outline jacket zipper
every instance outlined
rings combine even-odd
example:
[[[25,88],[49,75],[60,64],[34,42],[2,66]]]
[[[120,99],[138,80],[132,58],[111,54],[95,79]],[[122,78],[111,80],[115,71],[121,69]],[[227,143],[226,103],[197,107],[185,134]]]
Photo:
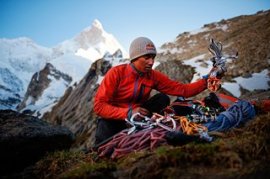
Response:
[[[132,110],[132,101],[134,101],[136,94],[138,86],[138,84],[139,76],[137,76],[135,80],[134,87],[134,89],[132,97],[129,104],[129,111]]]
[[[145,88],[145,86],[146,85],[142,84],[140,89],[139,94],[136,100],[136,102],[140,102],[142,98]]]

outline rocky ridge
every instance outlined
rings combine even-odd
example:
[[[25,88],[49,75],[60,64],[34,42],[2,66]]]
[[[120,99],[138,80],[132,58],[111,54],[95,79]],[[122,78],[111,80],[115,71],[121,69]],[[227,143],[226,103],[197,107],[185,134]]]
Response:
[[[60,124],[69,128],[76,136],[76,141],[74,146],[83,149],[87,149],[93,145],[94,139],[94,133],[96,126],[96,121],[97,117],[93,111],[93,107],[94,97],[97,89],[102,78],[106,73],[112,66],[113,63],[116,59],[123,58],[119,50],[115,54],[111,55],[105,55],[104,58],[98,60],[92,64],[86,76],[74,87],[69,87],[66,91],[64,95],[54,107],[53,107],[51,112],[45,113],[44,117],[46,120],[56,124]]]

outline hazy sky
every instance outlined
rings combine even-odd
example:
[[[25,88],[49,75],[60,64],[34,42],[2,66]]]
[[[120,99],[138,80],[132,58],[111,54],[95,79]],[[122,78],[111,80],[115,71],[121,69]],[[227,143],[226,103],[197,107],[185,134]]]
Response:
[[[241,15],[247,15],[256,13],[257,11],[270,9],[270,0],[134,0],[130,1],[126,0],[0,0],[0,38],[7,38],[28,37],[34,40],[37,44],[48,47],[52,47],[65,40],[72,38],[85,28],[91,25],[94,19],[98,19],[102,24],[105,30],[114,36],[127,51],[130,43],[133,39],[139,36],[145,36],[151,38],[158,48],[164,43],[175,39],[177,35],[185,31],[192,31],[200,28],[205,24],[219,21],[222,19],[226,19]]]

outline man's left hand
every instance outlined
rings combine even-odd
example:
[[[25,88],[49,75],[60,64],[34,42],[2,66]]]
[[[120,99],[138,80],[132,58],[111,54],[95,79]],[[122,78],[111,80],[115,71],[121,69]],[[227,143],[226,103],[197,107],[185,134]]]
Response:
[[[219,79],[220,79],[226,74],[224,73],[228,70],[224,67],[213,67],[210,71],[208,75],[209,76],[213,76]]]

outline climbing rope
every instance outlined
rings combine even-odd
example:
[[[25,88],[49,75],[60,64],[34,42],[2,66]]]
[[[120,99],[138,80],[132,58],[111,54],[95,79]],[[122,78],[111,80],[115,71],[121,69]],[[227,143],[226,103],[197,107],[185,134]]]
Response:
[[[198,135],[202,139],[207,141],[211,141],[212,139],[207,133],[207,128],[199,124],[189,122],[186,118],[177,116],[172,116],[168,114],[164,116],[153,112],[153,116],[150,118],[142,115],[138,113],[134,113],[130,119],[130,120],[125,119],[131,126],[129,129],[125,129],[113,136],[112,139],[98,148],[98,153],[100,157],[106,156],[115,159],[119,158],[131,152],[138,151],[145,149],[149,149],[152,150],[157,147],[163,145],[167,144],[165,137],[168,132],[172,132],[181,131],[187,135]],[[140,118],[140,121],[136,121],[136,118]]]

